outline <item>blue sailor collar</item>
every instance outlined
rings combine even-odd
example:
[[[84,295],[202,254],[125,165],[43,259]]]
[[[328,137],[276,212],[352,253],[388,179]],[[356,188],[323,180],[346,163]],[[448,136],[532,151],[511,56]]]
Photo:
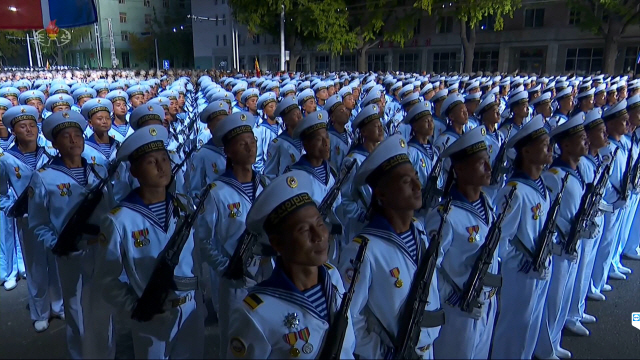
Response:
[[[345,134],[347,139],[351,139],[352,137],[351,133],[349,131],[345,126],[344,132],[342,133],[338,132],[336,128],[334,127],[333,122],[329,122],[328,132],[335,134],[341,141],[347,145],[348,145],[348,141],[345,141]]]
[[[422,144],[414,137],[413,137],[409,140],[408,145],[411,146],[421,152],[426,157],[432,161],[435,155],[435,150],[433,145],[429,139],[426,144]],[[432,148],[431,155],[430,157],[425,147],[425,145],[429,145]]]
[[[370,154],[364,147],[362,143],[358,144],[350,150],[350,154],[352,152],[357,153],[366,157]]]
[[[554,160],[550,166],[550,168],[557,167],[568,173],[578,179],[583,189],[584,189],[584,181],[581,175],[578,170],[578,168],[575,169],[577,170],[572,169],[568,164],[558,157],[558,158],[554,159]]]
[[[462,134],[458,134],[454,128],[449,124],[443,132],[443,134],[447,134],[452,136],[453,137],[457,140]],[[463,129],[463,133],[464,135],[464,131]]]
[[[13,146],[6,150],[6,152],[10,154],[23,163],[27,166],[30,167],[30,166],[25,156],[21,151],[19,148],[17,143],[13,145]],[[41,158],[44,154],[45,152],[45,148],[41,146],[37,146],[36,149],[36,166]],[[37,169],[32,169],[35,170]]]
[[[282,264],[281,258],[277,256],[275,267],[270,277],[249,290],[249,293],[265,294],[296,305],[302,307],[316,318],[322,321],[327,321],[318,311],[311,301],[296,287],[285,273]],[[334,305],[337,290],[333,284],[325,266],[318,266],[318,284],[320,284],[327,303],[327,309],[330,314],[336,309]]]
[[[216,146],[213,141],[213,138],[210,139],[201,147],[205,147],[210,150],[216,152],[220,154],[226,158],[226,154],[224,153],[224,149],[225,148]]]
[[[280,127],[279,124],[277,122],[274,124],[270,124],[267,119],[262,119],[259,126],[262,126],[268,129],[274,133],[277,137],[279,134]]]
[[[617,140],[611,136],[608,136],[608,138],[609,142],[613,143],[616,147],[621,148],[625,151],[628,151],[627,147],[621,142],[618,140]]]
[[[167,192],[165,201],[166,205],[166,217],[165,224],[161,224],[156,216],[142,200],[138,193],[139,187],[133,190],[120,202],[119,206],[125,207],[142,215],[147,220],[153,224],[156,227],[166,233],[168,230],[169,221],[174,215],[174,197],[171,192]]]
[[[87,143],[94,144],[99,146],[100,145],[95,138],[95,133],[92,133],[86,140]],[[112,146],[117,142],[114,137],[108,136],[107,136],[109,140],[109,145]]]
[[[541,192],[535,180],[531,179],[527,174],[521,171],[515,170],[507,183],[512,180],[515,180],[526,185],[530,187],[547,200],[548,196],[548,192],[544,184],[544,180],[541,175],[539,179],[543,182],[544,188],[544,193]]]
[[[559,109],[556,109],[553,114],[552,116],[556,116],[563,119],[568,120],[568,116],[562,113],[561,113]]]
[[[365,236],[370,235],[378,237],[390,242],[397,246],[406,257],[411,260],[416,267],[421,256],[423,244],[421,240],[421,235],[425,235],[422,231],[418,231],[413,222],[410,225],[410,229],[416,242],[416,254],[418,259],[414,258],[404,242],[391,226],[387,220],[382,215],[376,214],[360,233]]]
[[[327,175],[325,181],[319,178],[315,170],[315,167],[308,161],[306,153],[300,157],[300,158],[296,163],[290,166],[290,168],[295,169],[299,169],[304,171],[308,173],[312,176],[319,182],[326,186],[330,180],[331,174],[331,170],[328,161],[324,160],[321,165],[324,167]]]
[[[241,195],[251,204],[257,195],[257,191],[259,186],[260,176],[256,171],[252,170],[252,179],[251,181],[253,185],[253,194],[247,194],[244,189],[241,183],[237,179],[233,173],[231,169],[228,169],[215,180],[220,181],[228,185],[233,188]]]
[[[435,115],[435,114],[431,116],[433,117],[433,119],[440,122],[441,123],[447,125],[447,127],[449,127],[448,122],[449,121],[445,121],[447,120],[441,118],[441,117]]]
[[[286,130],[285,130],[277,137],[288,142],[289,143],[297,150],[301,153],[302,151],[302,142],[298,140],[297,141],[290,136]]]
[[[452,199],[452,204],[467,211],[471,213],[479,219],[486,225],[490,225],[490,218],[492,211],[492,209],[483,193],[480,193],[480,200],[485,211],[485,216],[482,216],[475,207],[463,194],[459,192],[455,185],[450,190],[450,195]]]
[[[70,169],[65,165],[60,156],[55,156],[48,167],[55,170],[62,172],[73,179],[79,184],[82,184],[76,177]],[[81,158],[81,163],[84,170],[86,179],[88,180],[92,170],[85,158]],[[87,186],[91,185],[87,180]]]

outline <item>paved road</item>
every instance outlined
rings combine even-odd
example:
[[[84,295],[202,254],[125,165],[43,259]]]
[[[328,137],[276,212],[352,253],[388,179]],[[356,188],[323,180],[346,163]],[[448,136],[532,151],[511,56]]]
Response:
[[[563,346],[574,354],[574,358],[585,359],[600,359],[604,358],[629,359],[638,358],[640,346],[640,331],[631,326],[631,312],[640,312],[640,261],[625,260],[625,264],[633,269],[634,273],[625,281],[610,280],[614,290],[606,295],[608,299],[604,302],[589,301],[587,305],[588,312],[598,318],[598,323],[587,326],[591,332],[591,337],[578,337],[567,333],[563,338]],[[17,358],[62,359],[67,357],[64,324],[61,320],[52,320],[50,328],[46,332],[38,334],[33,330],[27,309],[27,290],[25,281],[20,281],[18,287],[10,293],[0,289],[0,358]],[[118,329],[117,340],[117,359],[133,358],[132,344],[125,320],[118,318],[116,324]],[[217,326],[211,318],[207,319],[205,357],[215,359],[217,352]]]

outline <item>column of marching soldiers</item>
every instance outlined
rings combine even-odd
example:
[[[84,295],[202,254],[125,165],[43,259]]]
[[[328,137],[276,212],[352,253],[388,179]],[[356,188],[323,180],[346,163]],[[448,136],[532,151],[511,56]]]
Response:
[[[272,358],[569,358],[572,354],[561,347],[562,328],[586,337],[596,318],[585,311],[585,298],[604,302],[610,279],[624,279],[631,272],[620,259],[639,259],[640,80],[628,81],[626,77],[496,77],[445,75],[331,73],[324,75],[285,74],[262,77],[196,77],[78,81],[66,79],[10,81],[0,84],[0,200],[2,235],[2,279],[8,291],[26,276],[30,317],[37,332],[46,331],[53,317],[66,321],[66,344],[71,358],[115,358],[114,316],[121,313],[129,320],[135,358],[202,358],[205,347],[219,346],[219,357]],[[209,288],[219,323],[219,345],[204,342],[205,288]]]

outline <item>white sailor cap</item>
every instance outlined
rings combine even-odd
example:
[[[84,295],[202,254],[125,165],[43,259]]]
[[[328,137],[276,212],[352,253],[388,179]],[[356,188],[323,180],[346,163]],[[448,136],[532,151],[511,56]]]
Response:
[[[19,122],[25,120],[32,120],[37,122],[39,115],[38,109],[32,106],[26,105],[18,105],[10,108],[5,112],[2,118],[3,123],[7,129],[11,129]]]
[[[52,112],[55,107],[60,106],[67,106],[71,107],[74,103],[73,98],[65,93],[58,93],[60,94],[51,95],[45,103],[45,110]]]
[[[420,91],[420,95],[423,96],[428,92],[431,91],[433,91],[433,85],[430,83],[429,83],[423,87]]]
[[[88,120],[95,114],[98,112],[103,111],[107,112],[111,114],[113,110],[112,102],[107,99],[98,98],[96,99],[91,99],[84,103],[81,109],[81,113],[84,118]]]
[[[554,128],[548,135],[553,138],[557,141],[564,138],[569,137],[578,133],[585,130],[584,125],[585,115],[582,111],[568,120]]]
[[[636,95],[626,99],[627,105],[627,111],[629,112],[636,109],[636,108],[640,107],[640,94],[636,94]]]
[[[277,98],[275,92],[273,92],[269,91],[261,95],[258,100],[257,105],[259,109],[263,109],[269,104],[273,102],[273,103],[277,103]]]
[[[116,101],[121,101],[128,102],[129,97],[127,93],[125,91],[118,89],[120,90],[115,90],[110,92],[106,95],[106,99],[110,100],[113,104]]]
[[[78,128],[83,134],[87,126],[87,122],[81,114],[71,110],[65,110],[51,114],[42,125],[42,130],[43,134],[48,141],[53,141],[62,130],[69,128]]]
[[[592,98],[595,93],[595,88],[594,88],[589,89],[589,90],[581,92],[577,94],[577,99],[579,100],[583,98],[591,96]]]
[[[527,123],[514,135],[509,140],[507,144],[507,148],[512,148],[518,145],[525,145],[530,142],[541,137],[542,136],[548,134],[547,130],[544,126],[545,121],[543,115],[540,114],[535,116],[532,120]]]
[[[500,81],[499,86],[505,86],[510,85],[510,81],[509,77],[506,78]]]
[[[309,81],[302,81],[302,82],[298,84],[297,91],[300,92],[305,91],[303,90],[309,89],[311,85]]]
[[[0,97],[0,110],[7,110],[13,106],[12,102],[9,100],[3,97]]]
[[[406,140],[398,133],[388,137],[380,143],[362,163],[356,172],[353,185],[359,187],[367,184],[374,187],[377,181],[386,173],[390,172],[399,165],[406,163],[411,164],[408,154],[408,149]]]
[[[616,92],[617,90],[617,84],[611,84],[611,85],[607,87],[607,93],[612,92]]]
[[[362,86],[362,91],[366,93],[367,91],[371,89],[376,85],[375,82],[371,81],[367,82]]]
[[[401,89],[402,87],[402,83],[401,81],[397,81],[391,86],[390,90],[392,93],[397,89]]]
[[[89,87],[83,87],[76,89],[73,93],[73,97],[75,102],[77,102],[82,99],[87,98],[94,98],[97,96],[97,92],[93,89]]]
[[[426,101],[417,104],[413,107],[404,118],[402,123],[410,124],[413,122],[423,118],[429,115],[432,115],[431,103]]]
[[[30,101],[34,99],[38,99],[39,100],[44,104],[45,102],[45,98],[44,94],[40,91],[36,90],[29,90],[20,94],[18,99],[20,104],[25,105]]]
[[[297,98],[298,100],[298,104],[299,106],[303,106],[306,101],[313,99],[315,99],[315,94],[313,90],[311,89],[306,89],[299,93],[299,94]]]
[[[173,90],[165,90],[158,94],[160,96],[168,98],[171,100],[177,100],[179,95],[179,94],[177,91]]]
[[[448,90],[447,89],[443,89],[438,91],[437,91],[431,99],[430,101],[435,104],[437,102],[445,99],[446,98],[448,94]]]
[[[601,108],[596,107],[588,112],[587,113],[584,120],[583,125],[586,131],[593,129],[594,128],[595,128],[601,124],[604,124],[604,119],[603,121],[602,115],[603,113]]]
[[[229,115],[230,107],[229,103],[223,100],[218,100],[211,103],[201,112],[200,117],[200,122],[206,123],[210,120],[218,116],[224,116]]]
[[[451,157],[453,161],[463,159],[473,155],[479,152],[486,151],[487,147],[485,140],[486,136],[486,129],[484,125],[481,125],[466,132],[446,148],[440,155],[440,157],[445,158]]]
[[[151,121],[158,121],[161,123],[163,122],[165,115],[164,110],[161,106],[145,104],[140,106],[133,110],[130,116],[129,121],[132,128],[136,130],[145,126],[144,123]]]
[[[291,97],[286,97],[279,102],[277,106],[274,114],[275,116],[283,118],[287,113],[295,109],[299,109],[298,104],[297,98],[295,96]]]
[[[606,85],[604,84],[599,84],[595,89],[594,95],[602,92],[606,92]]]
[[[338,91],[338,93],[341,97],[345,98],[345,97],[353,94],[353,91],[351,86],[348,85],[343,87]]]
[[[450,111],[454,108],[459,105],[464,104],[464,96],[461,96],[463,95],[456,93],[452,93],[454,94],[451,94],[445,99],[441,108],[441,116],[445,118],[448,116],[449,111]]]
[[[556,91],[558,92],[564,90],[568,87],[568,84],[566,82],[562,81],[556,81],[555,86]]]
[[[480,82],[478,81],[472,81],[466,88],[466,90],[467,92],[480,87]]]
[[[52,85],[48,92],[52,95],[61,93],[69,95],[71,92],[71,88],[65,84],[54,84],[56,85]]]
[[[538,105],[551,102],[551,94],[550,92],[546,92],[542,94],[535,99],[530,102],[530,105],[534,107],[534,108]]]
[[[640,88],[640,79],[635,79],[637,80],[629,81],[627,89],[630,90],[634,90],[638,88]]]
[[[254,88],[250,88],[243,92],[243,93],[241,96],[241,102],[245,104],[246,104],[246,102],[250,97],[254,97],[259,98],[260,93],[258,89]]]
[[[233,87],[231,91],[234,96],[238,94],[237,93],[246,91],[247,89],[247,83],[243,81],[240,81]]]
[[[170,105],[170,99],[163,97],[161,97],[159,96],[149,100],[146,104],[153,105],[161,106],[164,108],[168,108]]]
[[[355,118],[352,123],[352,129],[358,129],[363,127],[369,123],[375,120],[380,120],[380,104],[372,104],[365,107],[359,112]]]
[[[446,89],[450,92],[448,93],[457,93],[459,89],[459,83],[457,82],[455,82]]]
[[[413,84],[409,84],[401,88],[400,92],[399,90],[399,95],[400,99],[403,99],[414,92],[414,86]]]
[[[0,97],[4,97],[5,98],[11,96],[18,98],[20,94],[20,90],[14,87],[3,87],[5,88],[0,89]]]
[[[329,117],[327,111],[322,110],[307,114],[296,127],[293,133],[293,139],[299,139],[304,140],[307,136],[317,130],[323,129],[327,129],[327,121]]]
[[[412,93],[402,99],[401,102],[402,107],[405,108],[409,106],[414,105],[421,101],[421,100],[418,93],[412,92]]]
[[[469,93],[464,96],[465,100],[465,102],[480,101],[481,95],[483,95],[479,92],[475,92],[477,93]]]
[[[125,139],[124,141],[117,151],[117,161],[134,161],[147,154],[156,151],[166,151],[165,143],[168,138],[168,133],[164,126],[155,124],[144,127],[144,130],[136,131]]]
[[[282,96],[285,97],[288,95],[293,94],[295,95],[296,89],[295,90],[295,85],[291,83],[290,83],[283,86],[282,85],[281,92],[280,90]]]
[[[496,96],[493,94],[488,94],[482,101],[478,106],[475,112],[475,116],[480,116],[490,109],[495,106],[499,106],[499,102],[496,100]]]
[[[322,81],[318,81],[313,87],[313,91],[317,93],[318,92],[322,90],[326,90],[327,88],[328,87],[326,82]]]
[[[543,85],[539,84],[538,85],[527,90],[528,93],[530,94],[541,91]]]
[[[228,116],[221,122],[217,126],[213,135],[213,142],[216,146],[221,147],[226,146],[230,140],[242,134],[247,133],[253,134],[253,129],[255,125],[255,117],[251,113],[242,111],[242,112],[233,113]]]
[[[226,101],[229,105],[231,105],[233,97],[233,96],[230,92],[226,91],[222,91],[211,95],[210,99],[210,103],[215,101],[220,100]]]
[[[334,95],[329,97],[326,101],[323,107],[327,111],[330,116],[334,110],[335,111],[339,106],[343,104],[342,99],[342,97],[338,94],[334,94]]]
[[[361,106],[365,107],[372,104],[381,102],[382,93],[379,89],[373,88],[367,95],[363,100]]]
[[[555,99],[557,101],[561,100],[568,97],[572,95],[572,89],[570,88],[565,88],[565,89],[557,93]]]
[[[308,174],[301,170],[293,170],[277,177],[261,192],[254,202],[249,211],[246,218],[246,227],[248,231],[258,234],[265,232],[271,232],[279,228],[285,218],[304,207],[312,205],[317,206],[311,195],[313,193],[312,182]],[[266,241],[266,237],[260,236],[261,241]]]
[[[144,95],[144,87],[140,85],[136,85],[129,87],[126,91],[127,95],[131,98],[131,97],[139,95]]]

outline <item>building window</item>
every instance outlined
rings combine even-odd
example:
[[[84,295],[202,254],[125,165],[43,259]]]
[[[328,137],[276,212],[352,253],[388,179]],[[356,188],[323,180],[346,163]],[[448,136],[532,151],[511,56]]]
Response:
[[[405,72],[419,72],[419,55],[416,53],[406,53],[399,55],[399,59],[398,70]]]
[[[439,18],[438,23],[437,32],[440,33],[452,33],[453,31],[453,23],[454,21],[453,16],[443,16]]]
[[[144,19],[144,23],[147,24],[151,24],[152,22],[152,15],[150,14],[145,14]]]
[[[638,63],[638,54],[640,54],[640,46],[626,47],[626,49],[623,70],[625,72],[633,72],[637,74],[640,70],[640,66]]]
[[[571,9],[570,11],[569,18],[569,25],[576,25],[580,24],[580,11],[575,9]]]
[[[227,46],[227,40],[226,35],[223,35],[223,46]]]
[[[315,57],[315,71],[321,72],[322,71],[329,71],[330,69],[330,57],[327,55],[321,55]]]
[[[186,8],[186,5],[185,0],[179,0],[179,8],[184,9]]]
[[[121,39],[124,43],[125,42],[129,41],[129,32],[125,31],[121,31]]]
[[[169,6],[169,0],[163,0],[163,8],[167,9]]]
[[[459,71],[460,66],[460,62],[457,52],[442,52],[440,53],[434,53],[433,66],[433,71],[436,73],[447,73],[455,71]]]
[[[484,71],[494,72],[498,71],[498,62],[499,50],[490,50],[488,51],[478,51],[474,52],[474,58],[472,66],[472,72]]]
[[[544,22],[544,16],[545,8],[538,8],[536,9],[526,9],[524,15],[525,13],[525,22],[524,26],[529,28],[533,28],[542,27]]]
[[[125,68],[129,68],[131,67],[130,62],[130,56],[129,52],[125,51],[123,51],[121,55],[122,59],[122,67]]]
[[[125,12],[121,12],[120,11],[119,16],[120,23],[126,23],[127,21],[127,14]]]
[[[367,59],[368,65],[368,70],[371,71],[377,72],[378,71],[386,71],[385,55],[383,54],[369,54]]]
[[[150,4],[150,0],[144,0],[143,3],[145,7],[149,7],[151,6]]]
[[[419,35],[420,33],[421,23],[420,19],[418,19],[415,26],[413,30],[413,35],[414,37]]]
[[[496,19],[494,15],[488,15],[487,17],[483,18],[480,22],[478,26],[480,30],[487,30],[491,31],[494,29],[495,25]]]
[[[223,25],[226,25],[226,14],[223,14],[222,19]]]
[[[118,3],[121,4],[125,4],[126,2],[126,0],[118,0]]]
[[[216,46],[219,46],[219,35],[216,35]]]
[[[546,48],[528,48],[520,50],[519,55],[519,68],[521,72],[534,72],[540,74],[544,72],[546,63]]]
[[[301,56],[297,59],[296,64],[296,71],[300,72],[305,71],[309,68],[306,56]]]
[[[565,70],[582,74],[590,73],[602,70],[603,60],[603,48],[571,48],[567,50],[567,54],[565,66]]]
[[[340,71],[353,71],[357,69],[356,59],[356,55],[355,54],[352,54],[348,55],[341,55],[339,60],[340,62]]]
[[[260,35],[254,35],[253,38],[253,43],[254,45],[259,44],[260,44]]]

